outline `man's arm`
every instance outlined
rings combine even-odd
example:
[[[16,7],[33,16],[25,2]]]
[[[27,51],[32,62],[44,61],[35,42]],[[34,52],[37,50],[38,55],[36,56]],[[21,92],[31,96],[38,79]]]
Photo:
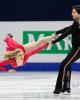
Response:
[[[72,26],[69,26],[62,29],[57,31],[56,30],[56,35],[61,34],[62,34],[70,28]]]
[[[73,33],[74,29],[74,22],[68,29],[55,40],[52,40],[51,43],[54,44],[60,41],[72,33]],[[56,32],[56,34],[57,34],[57,33]]]
[[[54,41],[60,33],[61,34],[62,34],[71,28],[71,26],[67,26],[69,27],[66,27],[60,30],[56,31],[56,33],[54,34],[52,34]]]

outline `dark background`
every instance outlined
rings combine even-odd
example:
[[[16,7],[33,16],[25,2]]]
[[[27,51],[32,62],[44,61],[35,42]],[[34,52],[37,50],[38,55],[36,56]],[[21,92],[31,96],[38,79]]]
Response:
[[[80,4],[80,0],[3,0],[1,1],[0,2],[0,21],[49,21],[64,20],[72,20],[71,13],[71,7],[74,5]]]

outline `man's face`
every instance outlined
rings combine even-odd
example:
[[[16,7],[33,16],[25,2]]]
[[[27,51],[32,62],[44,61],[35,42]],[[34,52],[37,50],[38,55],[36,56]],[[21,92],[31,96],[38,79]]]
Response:
[[[73,19],[78,20],[80,19],[80,14],[78,14],[78,12],[74,9],[73,8],[72,13]]]

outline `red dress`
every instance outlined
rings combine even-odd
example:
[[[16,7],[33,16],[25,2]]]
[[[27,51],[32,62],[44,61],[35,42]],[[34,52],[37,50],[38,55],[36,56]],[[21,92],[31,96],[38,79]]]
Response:
[[[8,68],[6,68],[6,65],[11,65],[13,68],[17,68],[18,66],[16,62],[15,56],[14,58],[9,58],[9,59],[6,59],[0,62],[0,70],[3,70],[3,71],[9,71],[9,69]],[[47,47],[49,43],[46,43],[47,44],[42,45],[39,47],[29,52],[24,52],[24,59],[23,59],[23,64],[26,64],[29,57],[32,56],[34,54],[38,53],[40,51]],[[22,48],[23,51],[25,51],[25,48],[23,47],[23,45],[19,44],[16,41],[15,42],[13,42],[14,41],[12,38],[9,37],[7,39],[9,39],[6,42],[8,44],[8,49],[7,50],[13,50],[17,48]],[[11,45],[11,42],[13,45]],[[10,44],[10,45],[9,45]]]
[[[16,49],[17,48],[18,48],[22,49],[24,53],[26,52],[24,47],[22,47],[24,46],[18,43],[13,39],[12,38],[7,36],[4,40],[4,43],[5,41],[7,45],[6,50],[8,51],[12,51]]]

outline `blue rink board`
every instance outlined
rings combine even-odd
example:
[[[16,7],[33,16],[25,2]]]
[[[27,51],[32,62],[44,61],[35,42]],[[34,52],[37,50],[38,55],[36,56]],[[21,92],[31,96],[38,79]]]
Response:
[[[16,68],[17,71],[58,71],[60,63],[28,63],[22,66],[18,66],[20,67]],[[76,63],[72,64],[72,70],[75,71],[80,71],[80,63]],[[6,67],[11,69],[13,68],[9,65],[6,66]]]

